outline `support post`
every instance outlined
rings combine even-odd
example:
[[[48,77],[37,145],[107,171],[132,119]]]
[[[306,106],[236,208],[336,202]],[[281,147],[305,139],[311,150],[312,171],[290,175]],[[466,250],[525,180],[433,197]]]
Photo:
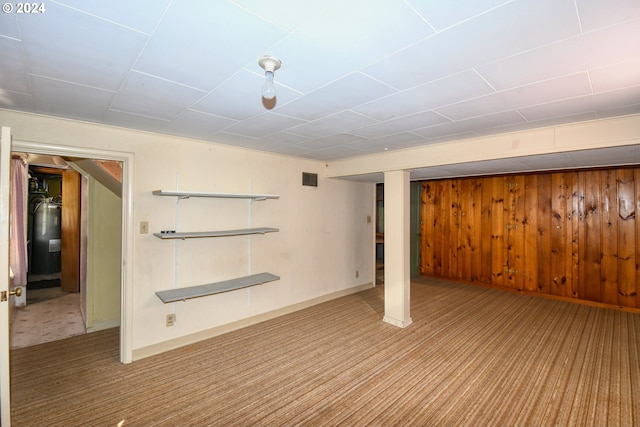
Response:
[[[412,322],[410,315],[410,178],[410,171],[390,171],[384,173],[384,266],[385,288],[384,292],[385,306],[385,313],[383,321],[402,328],[409,326]]]

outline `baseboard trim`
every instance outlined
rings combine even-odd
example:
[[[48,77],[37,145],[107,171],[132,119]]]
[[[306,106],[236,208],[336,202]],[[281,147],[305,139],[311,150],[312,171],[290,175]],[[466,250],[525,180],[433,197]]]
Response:
[[[116,320],[110,320],[101,322],[97,322],[92,325],[91,327],[87,327],[86,329],[87,333],[95,332],[107,329],[118,327],[120,327],[120,320],[118,319]]]
[[[395,319],[388,316],[383,316],[383,321],[390,324],[398,327],[403,328],[407,327],[413,323],[412,319],[410,318],[407,319],[403,321],[404,320]]]
[[[216,327],[203,331],[145,347],[133,350],[133,361],[138,360],[188,345],[259,323],[307,308],[324,302],[373,288],[374,284],[371,282],[362,285],[335,292],[265,313]]]

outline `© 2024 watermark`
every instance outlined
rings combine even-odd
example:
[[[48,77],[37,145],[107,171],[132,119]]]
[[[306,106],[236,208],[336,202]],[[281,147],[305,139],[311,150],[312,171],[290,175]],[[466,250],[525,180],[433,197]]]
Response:
[[[14,13],[19,14],[41,14],[46,12],[45,2],[38,3],[34,2],[30,3],[16,3],[6,2],[2,4],[2,12],[6,14]]]

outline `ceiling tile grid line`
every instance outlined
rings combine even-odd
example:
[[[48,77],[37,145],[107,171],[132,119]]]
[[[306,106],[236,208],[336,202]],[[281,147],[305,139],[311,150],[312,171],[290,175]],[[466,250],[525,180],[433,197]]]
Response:
[[[322,0],[310,0],[301,4],[288,0],[232,0],[204,5],[197,1],[144,0],[107,2],[80,0],[58,0],[47,3],[47,12],[36,16],[0,15],[0,107],[168,134],[322,160],[414,147],[503,132],[640,112],[640,2],[633,0],[594,1],[590,0],[463,0],[454,3],[429,0]],[[275,74],[276,99],[269,104],[259,96],[265,73],[256,62],[261,54],[277,55],[284,64]]]

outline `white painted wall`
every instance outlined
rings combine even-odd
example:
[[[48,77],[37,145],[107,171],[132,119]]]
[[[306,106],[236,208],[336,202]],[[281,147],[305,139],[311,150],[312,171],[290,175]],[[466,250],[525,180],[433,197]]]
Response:
[[[95,179],[89,177],[87,197],[88,208],[87,271],[86,306],[86,325],[88,331],[95,331],[120,325],[121,275],[121,233],[122,225],[121,210],[121,199]]]
[[[373,222],[367,223],[367,216],[373,217],[374,185],[325,178],[325,164],[321,162],[269,154],[163,135],[140,132],[5,110],[0,110],[0,124],[11,127],[14,140],[135,153],[133,227],[137,232],[139,221],[148,221],[152,232],[168,229],[205,231],[230,228],[242,228],[249,225],[277,227],[281,232],[264,235],[179,241],[163,241],[151,235],[135,234],[133,241],[133,351],[195,335],[207,330],[373,282],[374,266]],[[265,270],[281,276],[281,280],[249,289],[165,305],[155,296],[154,292],[180,286],[187,286],[227,279]],[[193,199],[180,201],[178,218],[175,199],[151,195],[154,189],[217,192],[279,193],[281,199],[254,202],[249,217],[249,202],[245,200]],[[302,171],[319,174],[318,188],[301,186]],[[165,317],[169,312],[177,315],[177,326],[166,328]]]

